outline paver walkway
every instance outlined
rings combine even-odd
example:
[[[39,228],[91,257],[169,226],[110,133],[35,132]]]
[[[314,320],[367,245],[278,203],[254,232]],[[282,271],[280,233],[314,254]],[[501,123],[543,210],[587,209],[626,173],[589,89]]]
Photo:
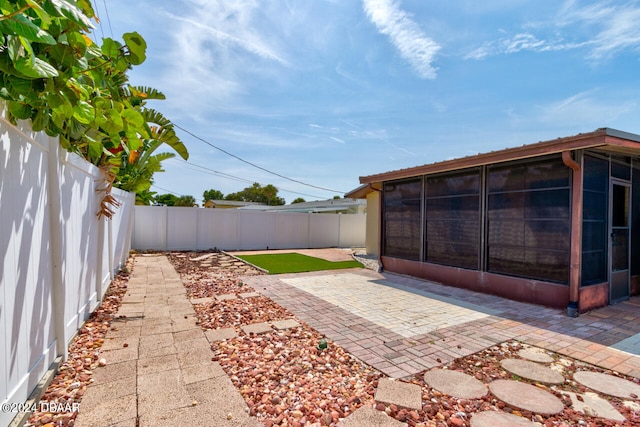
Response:
[[[209,343],[200,327],[196,325],[193,305],[186,299],[186,291],[178,274],[165,256],[137,256],[123,303],[102,348],[101,357],[105,359],[106,366],[95,369],[94,381],[83,397],[75,427],[98,426],[138,427],[163,425],[170,426],[259,426],[257,420],[249,416],[246,404],[218,363],[211,361],[212,353]]]

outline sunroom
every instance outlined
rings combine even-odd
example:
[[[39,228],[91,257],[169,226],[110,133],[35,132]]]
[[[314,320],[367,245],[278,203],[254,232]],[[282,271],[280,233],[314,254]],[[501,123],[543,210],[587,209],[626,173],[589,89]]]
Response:
[[[424,278],[445,284],[553,307],[566,307],[569,315],[625,300],[640,293],[640,136],[607,128],[588,133],[477,155],[359,178],[363,185],[345,196],[368,198],[367,250],[378,255],[384,270]]]

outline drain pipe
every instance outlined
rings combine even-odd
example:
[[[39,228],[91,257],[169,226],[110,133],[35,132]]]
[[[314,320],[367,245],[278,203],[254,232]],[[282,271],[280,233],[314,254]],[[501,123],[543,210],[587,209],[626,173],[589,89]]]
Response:
[[[368,187],[372,190],[379,193],[378,202],[378,225],[377,248],[377,252],[378,273],[382,272],[384,268],[383,264],[381,260],[382,248],[382,224],[383,220],[382,203],[383,203],[382,198],[383,191],[380,189],[375,188],[372,183],[368,183]]]
[[[562,151],[562,157],[563,163],[572,170],[571,201],[571,228],[570,251],[569,290],[569,303],[567,309],[567,315],[570,317],[577,317],[579,310],[579,301],[581,266],[581,247],[583,200],[583,171],[579,163],[572,158],[571,151]]]

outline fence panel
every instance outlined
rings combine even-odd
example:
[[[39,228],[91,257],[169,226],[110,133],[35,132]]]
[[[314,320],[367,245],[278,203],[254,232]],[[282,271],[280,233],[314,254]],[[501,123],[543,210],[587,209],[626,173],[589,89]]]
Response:
[[[46,139],[36,141],[28,131],[9,126],[0,117],[0,139],[2,147],[0,155],[0,254],[2,261],[0,273],[0,391],[3,402],[22,403],[56,357],[56,338],[54,332],[51,259],[49,255],[50,213],[47,207],[49,200],[47,190],[49,186],[48,157],[48,145]],[[7,425],[15,414],[0,412],[0,425]]]
[[[313,214],[303,213],[250,211],[234,209],[211,209],[199,208],[135,206],[135,217],[132,247],[139,250],[205,250],[214,248],[228,250],[281,249],[339,247],[365,247],[366,215],[352,214]]]
[[[32,132],[27,125],[12,126],[0,112],[0,218],[0,341],[0,391],[3,403],[23,403],[58,357],[66,357],[67,345],[105,292],[115,270],[125,262],[129,251],[134,195],[116,190],[113,195],[123,203],[112,221],[97,219],[99,199],[96,188],[102,175],[99,169],[75,155],[61,150],[58,141],[43,134]],[[9,424],[16,413],[1,412],[0,426]]]

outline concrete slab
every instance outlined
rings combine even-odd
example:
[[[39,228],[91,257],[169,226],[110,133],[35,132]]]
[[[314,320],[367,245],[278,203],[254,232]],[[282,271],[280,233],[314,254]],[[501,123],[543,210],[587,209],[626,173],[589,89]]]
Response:
[[[185,341],[189,341],[195,339],[201,339],[203,336],[203,332],[201,329],[197,329],[193,328],[188,330],[173,333],[174,341],[177,345]]]
[[[137,383],[135,376],[121,380],[113,381],[103,384],[94,384],[88,387],[86,392],[82,399],[81,404],[90,407],[94,406],[101,402],[114,401],[121,399],[128,395],[135,395]]]
[[[222,340],[231,339],[237,336],[237,331],[233,328],[220,328],[222,329],[209,330],[203,331],[208,341],[211,343]]]
[[[470,421],[471,427],[525,427],[540,426],[538,424],[521,417],[509,413],[494,411],[485,411],[473,414]]]
[[[247,325],[243,325],[241,328],[244,333],[248,335],[252,333],[255,334],[259,334],[273,331],[273,330],[270,324],[266,322],[262,322],[260,323],[256,323]]]
[[[87,389],[80,406],[79,412],[74,424],[75,427],[98,427],[115,425],[128,426],[136,426],[137,412],[137,397],[135,393],[125,395],[113,400],[99,400],[91,402],[85,401],[90,394],[89,389]],[[133,424],[130,423],[133,419]]]
[[[530,347],[520,350],[518,353],[519,356],[523,358],[534,362],[545,363],[551,363],[555,360],[544,350],[539,348],[534,347]]]
[[[530,411],[541,414],[550,415],[562,412],[564,408],[562,401],[552,394],[532,385],[515,381],[507,380],[494,380],[489,385],[490,391],[499,399],[508,404],[517,408]]]
[[[421,410],[422,408],[422,394],[421,387],[415,384],[406,383],[401,381],[396,381],[385,378],[381,378],[378,383],[378,386],[375,393],[375,400],[378,402],[388,404],[394,404],[400,407]]]
[[[176,354],[170,354],[155,357],[147,358],[142,358],[138,360],[137,371],[139,375],[145,375],[152,374],[156,372],[160,372],[168,370],[175,370],[179,368],[178,360]]]
[[[187,406],[192,403],[183,385],[179,370],[169,370],[151,374],[138,376],[138,415],[156,417],[178,408]]]
[[[488,389],[482,382],[471,376],[461,372],[442,369],[435,369],[425,373],[424,378],[425,382],[431,387],[445,394],[462,399],[480,399],[488,393]]]
[[[585,386],[602,393],[626,399],[632,399],[637,400],[640,396],[640,385],[634,383],[630,381],[611,375],[596,372],[582,371],[574,373],[574,380]]]
[[[187,385],[198,382],[213,379],[227,375],[218,362],[212,362],[206,364],[200,365],[186,366],[182,368],[182,376],[184,384]]]
[[[93,376],[94,384],[104,384],[109,382],[121,380],[135,377],[137,374],[137,360],[130,360],[119,363],[108,364],[105,366],[100,366],[93,370]]]
[[[519,359],[503,359],[500,363],[504,369],[518,376],[542,383],[553,384],[561,384],[565,382],[564,376],[558,372],[544,365],[527,360]]]
[[[126,361],[135,360],[138,358],[138,348],[130,346],[125,348],[103,351],[100,353],[100,357],[105,359],[107,362],[107,364],[113,364],[122,362]]]
[[[285,319],[287,320],[283,320],[273,321],[272,323],[273,327],[278,330],[282,330],[294,328],[300,326],[300,323],[293,319]]]
[[[223,294],[219,295],[215,295],[217,296],[215,297],[217,301],[221,301],[232,300],[237,298],[237,295],[235,294]]]
[[[215,297],[204,297],[202,298],[194,298],[190,299],[191,304],[195,305],[200,304],[209,304],[215,301]]]
[[[595,393],[587,392],[583,394],[578,394],[564,391],[561,393],[568,395],[572,402],[573,409],[589,416],[600,417],[617,421],[622,422],[627,419],[619,412],[606,400]]]
[[[407,426],[407,424],[394,419],[390,417],[385,413],[381,411],[378,411],[369,406],[363,406],[345,418],[336,425],[339,427],[361,427],[365,426],[388,427],[398,427]]]
[[[239,297],[244,299],[249,298],[258,297],[263,296],[259,293],[255,292],[248,292],[244,293],[239,293],[238,295]]]
[[[218,255],[215,253],[209,253],[193,258],[189,258],[191,262],[192,261],[201,261],[212,257]]]

